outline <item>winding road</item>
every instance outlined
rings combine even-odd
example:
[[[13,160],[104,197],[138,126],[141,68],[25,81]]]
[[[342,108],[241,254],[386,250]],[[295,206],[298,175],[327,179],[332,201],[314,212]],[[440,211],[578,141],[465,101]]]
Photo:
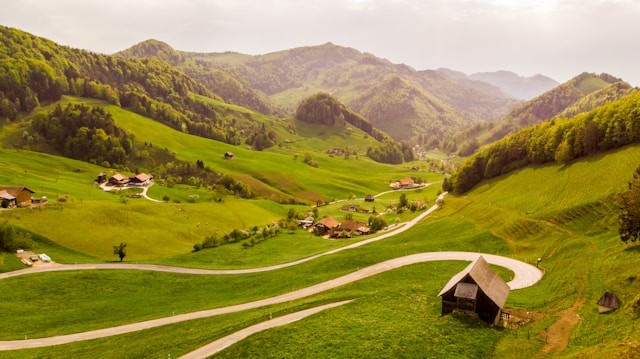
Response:
[[[542,272],[534,266],[514,259],[495,255],[470,252],[425,252],[387,260],[339,277],[305,288],[268,298],[246,303],[213,309],[189,313],[124,325],[79,333],[43,338],[8,341],[0,341],[0,351],[42,347],[57,345],[118,335],[201,318],[205,318],[292,301],[314,295],[338,287],[390,270],[413,264],[433,261],[452,260],[472,261],[481,255],[490,263],[510,269],[514,274],[513,279],[507,283],[511,289],[519,289],[533,285],[542,278]],[[244,274],[269,271],[294,266],[327,255],[354,248],[404,232],[438,208],[437,204],[427,211],[397,229],[376,237],[296,261],[261,268],[230,270],[213,270],[151,265],[123,264],[97,264],[55,265],[21,270],[0,274],[0,279],[30,274],[57,271],[111,269],[143,270],[202,275]],[[328,305],[293,314],[289,317],[277,318],[240,331],[206,346],[208,354],[190,353],[188,357],[200,357],[205,356],[232,344],[231,337],[237,341],[255,332],[279,325],[283,325],[294,320],[298,320],[330,307]],[[334,305],[345,304],[341,302]]]

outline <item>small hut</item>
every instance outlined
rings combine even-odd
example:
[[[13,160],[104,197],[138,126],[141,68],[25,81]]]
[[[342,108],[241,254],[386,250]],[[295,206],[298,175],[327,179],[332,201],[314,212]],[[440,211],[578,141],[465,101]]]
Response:
[[[471,314],[477,316],[482,320],[491,324],[497,324],[500,319],[501,313],[509,293],[510,289],[501,277],[491,269],[489,265],[483,257],[480,256],[451,279],[438,295],[442,297],[442,316],[457,311]]]
[[[369,194],[365,197],[364,201],[367,202],[373,202],[375,201],[375,197],[371,194]]]
[[[228,151],[230,152],[225,152],[223,157],[225,158],[223,159],[227,159],[229,160],[234,158],[234,156],[233,152]]]
[[[605,292],[605,294],[601,297],[597,303],[599,312],[601,314],[611,312],[617,310],[620,306],[620,301],[614,293],[610,292]]]

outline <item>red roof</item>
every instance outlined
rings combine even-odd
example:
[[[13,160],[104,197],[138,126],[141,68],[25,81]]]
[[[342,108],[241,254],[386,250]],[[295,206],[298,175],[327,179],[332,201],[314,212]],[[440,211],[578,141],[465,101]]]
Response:
[[[404,186],[405,185],[409,185],[414,184],[414,180],[411,178],[404,178],[399,180],[399,183]]]
[[[317,222],[316,225],[322,225],[327,228],[330,229],[332,229],[338,227],[340,224],[340,222],[329,216],[327,217],[326,217]]]

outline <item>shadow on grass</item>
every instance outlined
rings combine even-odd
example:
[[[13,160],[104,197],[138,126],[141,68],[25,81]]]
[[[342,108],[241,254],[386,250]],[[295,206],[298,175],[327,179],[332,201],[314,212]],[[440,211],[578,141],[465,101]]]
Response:
[[[627,248],[624,249],[624,251],[640,252],[640,244],[634,244],[636,245],[632,245]]]

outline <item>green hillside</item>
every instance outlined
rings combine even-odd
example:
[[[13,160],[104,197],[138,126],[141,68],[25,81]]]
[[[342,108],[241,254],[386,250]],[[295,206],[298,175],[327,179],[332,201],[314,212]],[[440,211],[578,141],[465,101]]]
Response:
[[[555,161],[561,164],[566,164],[577,158],[593,155],[598,152],[640,142],[640,116],[637,109],[640,103],[640,92],[634,90],[632,94],[583,114],[578,115],[570,119],[556,119],[523,129],[516,133],[481,149],[458,168],[444,186],[445,190],[464,193],[485,179],[489,179],[532,164],[541,164]]]
[[[92,105],[106,108],[112,115],[117,125],[135,136],[137,141],[152,143],[155,148],[168,148],[178,159],[194,163],[198,160],[204,161],[205,165],[223,173],[228,174],[247,184],[260,195],[278,200],[292,196],[301,200],[314,201],[335,198],[344,198],[352,192],[361,197],[368,193],[376,193],[388,188],[388,184],[394,180],[411,174],[410,170],[376,163],[364,157],[338,158],[316,150],[310,154],[319,167],[313,167],[303,163],[304,152],[297,150],[311,147],[301,138],[298,144],[294,139],[289,147],[284,145],[276,151],[256,151],[179,132],[150,119],[103,102],[93,101]],[[364,134],[354,129],[347,134],[342,142],[331,142],[325,145],[341,144],[345,145],[350,143],[350,137],[364,139]],[[222,155],[229,151],[234,153],[234,160],[225,160]],[[86,103],[86,99],[66,98],[64,101]],[[314,132],[318,129],[308,129]]]
[[[30,323],[30,333],[61,334],[167,315],[166,303],[170,302],[175,314],[211,307],[243,302],[303,287],[388,258],[431,250],[475,250],[507,255],[530,262],[540,258],[545,275],[539,284],[531,288],[510,292],[506,310],[525,321],[513,328],[498,329],[465,317],[440,315],[440,300],[435,295],[452,275],[464,267],[464,263],[428,263],[405,267],[302,300],[261,309],[167,326],[143,332],[49,348],[0,353],[0,357],[31,357],[53,352],[62,356],[73,356],[90,347],[99,358],[122,355],[144,356],[150,353],[180,355],[239,329],[293,311],[347,298],[356,300],[350,305],[252,336],[220,353],[222,357],[310,355],[331,356],[394,356],[432,352],[440,355],[455,352],[467,357],[629,357],[638,344],[636,303],[639,299],[633,266],[629,265],[637,254],[636,246],[622,246],[617,235],[611,195],[626,188],[626,183],[636,167],[640,148],[632,146],[565,166],[552,165],[525,169],[482,185],[463,197],[448,197],[445,208],[410,231],[391,238],[290,269],[253,275],[192,278],[160,273],[108,272],[55,273],[3,280],[0,285],[14,290],[1,290],[3,302],[14,303],[23,295],[54,280],[66,289],[58,293],[57,301],[42,299],[11,307]],[[612,314],[598,315],[595,303],[605,290],[611,290],[624,299],[622,308]],[[4,322],[5,334],[28,331],[24,324]],[[107,316],[96,325],[94,312],[98,307],[116,314]],[[51,309],[44,318],[35,308],[46,303]],[[87,288],[102,287],[101,300]],[[62,307],[62,302],[78,301],[78,307]],[[561,318],[581,318],[567,324]]]
[[[616,100],[636,91],[628,84],[619,79],[605,73],[599,74],[582,73],[570,80],[512,110],[505,118],[498,122],[490,124],[481,124],[462,133],[457,136],[457,142],[462,143],[468,140],[476,139],[480,145],[491,143],[516,132],[525,127],[534,125],[553,118],[571,117]]]

